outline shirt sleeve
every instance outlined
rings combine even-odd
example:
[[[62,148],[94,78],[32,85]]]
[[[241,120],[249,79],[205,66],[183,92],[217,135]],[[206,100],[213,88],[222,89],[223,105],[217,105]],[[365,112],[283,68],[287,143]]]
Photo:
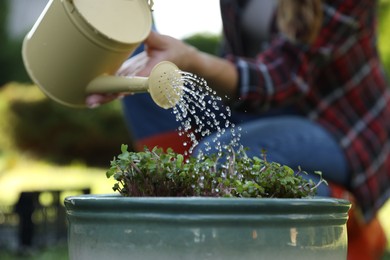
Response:
[[[309,93],[313,87],[313,83],[319,69],[331,61],[331,57],[342,48],[343,44],[347,42],[350,37],[355,37],[361,31],[366,20],[370,18],[365,10],[370,10],[371,0],[351,1],[338,1],[340,4],[323,4],[323,24],[317,37],[312,45],[308,46],[303,44],[295,43],[290,41],[282,35],[279,35],[273,40],[268,49],[261,53],[255,59],[250,59],[234,56],[227,56],[236,66],[239,73],[239,79],[237,91],[238,101],[232,105],[239,110],[260,112],[266,110],[271,107],[282,107],[293,103],[300,99]]]
[[[310,75],[306,73],[308,64],[305,55],[305,47],[296,45],[283,38],[277,38],[270,46],[267,50],[263,52],[254,59],[249,59],[241,57],[226,57],[236,64],[239,75],[239,81],[237,91],[238,100],[234,105],[235,109],[259,112],[266,110],[270,107],[281,107],[292,103],[306,94],[309,89]]]

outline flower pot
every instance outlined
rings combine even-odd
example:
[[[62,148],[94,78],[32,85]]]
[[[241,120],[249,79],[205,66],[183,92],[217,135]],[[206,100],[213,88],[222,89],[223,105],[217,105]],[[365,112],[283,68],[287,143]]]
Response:
[[[83,195],[65,198],[65,203],[69,225],[68,234],[69,259],[85,259],[157,259],[161,260],[184,259],[235,259],[347,259],[347,234],[346,223],[350,206],[349,201],[327,198],[287,199],[207,198],[203,197],[154,198],[148,197],[132,198],[115,195]]]

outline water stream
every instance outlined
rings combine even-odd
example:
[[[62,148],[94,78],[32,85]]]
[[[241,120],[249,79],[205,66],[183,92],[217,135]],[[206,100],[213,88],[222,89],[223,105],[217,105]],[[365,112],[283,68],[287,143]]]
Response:
[[[205,79],[191,73],[180,71],[181,78],[172,82],[173,87],[178,89],[178,91],[182,91],[183,95],[179,102],[174,106],[173,111],[177,121],[181,124],[178,130],[179,135],[188,137],[191,141],[190,143],[183,143],[184,146],[190,146],[186,155],[192,154],[200,139],[204,139],[214,133],[212,139],[204,143],[205,146],[204,151],[199,151],[199,153],[207,153],[212,150],[221,155],[226,148],[239,146],[241,134],[241,129],[231,122],[231,110],[229,106],[223,105],[222,98],[218,96],[216,92],[209,87]],[[230,139],[229,143],[222,143],[220,139],[223,135],[230,135]]]

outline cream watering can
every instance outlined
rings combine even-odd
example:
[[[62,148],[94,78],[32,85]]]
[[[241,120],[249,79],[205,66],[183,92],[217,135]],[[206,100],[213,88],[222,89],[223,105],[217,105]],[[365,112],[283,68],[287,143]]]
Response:
[[[182,92],[177,87],[181,77],[177,67],[169,62],[163,62],[155,66],[148,78],[115,76],[115,73],[123,63],[149,34],[152,24],[151,6],[153,1],[141,0],[50,0],[30,32],[26,36],[23,43],[22,56],[27,71],[30,77],[48,97],[62,104],[73,107],[86,107],[85,101],[88,94],[98,93],[139,92],[149,92],[156,104],[164,108],[173,107],[181,97]]]

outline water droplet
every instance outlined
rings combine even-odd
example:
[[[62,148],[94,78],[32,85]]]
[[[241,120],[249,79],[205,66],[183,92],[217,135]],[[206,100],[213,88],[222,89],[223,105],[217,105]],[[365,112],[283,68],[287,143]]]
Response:
[[[241,128],[234,130],[235,125],[229,121],[231,114],[231,110],[229,106],[222,106],[222,98],[216,95],[216,92],[208,86],[207,82],[202,78],[191,73],[179,71],[182,77],[178,79],[173,76],[168,78],[171,82],[172,86],[176,89],[178,94],[183,93],[182,97],[179,101],[173,108],[173,114],[180,125],[178,129],[179,136],[187,136],[191,142],[184,142],[183,146],[188,147],[187,151],[190,155],[198,144],[197,136],[204,138],[215,132],[215,136],[213,136],[212,143],[206,141],[204,151],[208,152],[215,149],[221,157],[223,151],[228,145],[222,147],[222,143],[218,140],[223,136],[228,140],[229,136],[226,136],[226,130],[230,129],[230,146],[237,146],[240,140],[240,134]],[[203,152],[199,150],[200,156]]]

